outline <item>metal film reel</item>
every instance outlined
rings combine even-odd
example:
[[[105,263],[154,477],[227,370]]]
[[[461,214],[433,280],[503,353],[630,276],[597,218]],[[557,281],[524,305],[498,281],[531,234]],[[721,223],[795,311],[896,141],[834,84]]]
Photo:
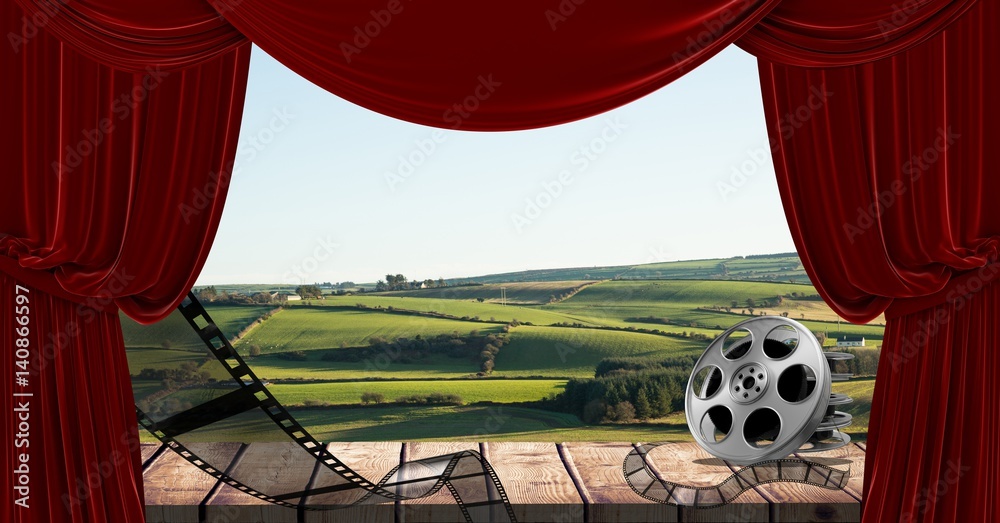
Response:
[[[836,406],[852,401],[846,395],[831,393],[831,383],[849,378],[849,373],[831,373],[830,360],[851,359],[854,355],[825,352],[811,332],[798,322],[782,317],[762,316],[739,323],[713,341],[696,363],[686,389],[685,399],[687,424],[696,442],[712,455],[742,465],[783,458],[794,452],[825,451],[846,445],[851,438],[837,430],[850,424],[850,415],[835,410]]]

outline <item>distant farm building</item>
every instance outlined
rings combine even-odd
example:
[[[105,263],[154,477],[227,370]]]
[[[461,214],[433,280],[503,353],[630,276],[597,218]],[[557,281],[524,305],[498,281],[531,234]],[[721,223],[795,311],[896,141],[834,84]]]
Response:
[[[837,338],[836,347],[862,347],[866,346],[866,339],[862,336],[856,336],[847,335]]]
[[[272,299],[276,299],[282,301],[299,301],[302,299],[300,295],[284,292],[277,292],[271,295]]]

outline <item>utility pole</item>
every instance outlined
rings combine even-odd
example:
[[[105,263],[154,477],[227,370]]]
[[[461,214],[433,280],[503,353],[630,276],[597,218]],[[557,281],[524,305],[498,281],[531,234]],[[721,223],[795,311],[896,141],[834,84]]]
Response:
[[[506,306],[506,291],[505,287],[500,287],[501,293],[501,300],[502,306]]]

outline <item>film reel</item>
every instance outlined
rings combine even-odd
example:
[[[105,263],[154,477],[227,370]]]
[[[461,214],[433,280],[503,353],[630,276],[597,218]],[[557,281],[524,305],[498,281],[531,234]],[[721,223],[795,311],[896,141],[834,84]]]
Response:
[[[836,406],[851,402],[849,396],[831,393],[831,382],[847,380],[851,374],[831,371],[831,364],[853,358],[852,354],[825,352],[813,334],[800,323],[783,317],[763,316],[744,321],[729,329],[712,342],[696,363],[686,389],[685,400],[687,425],[696,442],[712,455],[740,465],[784,458],[794,452],[817,452],[835,449],[850,443],[850,437],[838,430],[851,424],[851,415],[835,410]]]

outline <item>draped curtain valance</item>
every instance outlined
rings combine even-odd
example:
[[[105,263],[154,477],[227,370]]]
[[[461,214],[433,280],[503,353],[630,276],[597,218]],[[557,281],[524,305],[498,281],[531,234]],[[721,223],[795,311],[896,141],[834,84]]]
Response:
[[[142,322],[158,321],[174,308],[199,275],[214,239],[229,186],[244,98],[251,42],[307,79],[349,101],[392,117],[432,126],[472,131],[525,130],[577,120],[626,104],[673,81],[733,43],[757,56],[776,174],[792,234],[809,276],[827,302],[845,318],[862,322],[890,310],[868,446],[866,522],[899,516],[917,502],[912,494],[937,481],[938,466],[947,459],[968,459],[996,446],[968,432],[958,450],[947,451],[941,434],[912,434],[913,426],[896,424],[891,414],[908,400],[903,390],[975,392],[985,378],[975,373],[994,362],[975,358],[997,342],[959,331],[997,319],[992,278],[982,278],[976,292],[950,292],[990,270],[1000,244],[1000,210],[989,199],[1000,188],[987,173],[987,152],[997,140],[997,15],[995,2],[968,0],[704,0],[554,1],[458,2],[282,0],[179,0],[165,4],[143,0],[14,0],[0,8],[4,33],[2,111],[8,130],[0,148],[5,163],[4,190],[0,192],[0,271],[43,294],[41,313],[56,317],[101,317],[65,339],[66,350],[77,356],[35,369],[49,386],[68,380],[115,403],[115,408],[93,414],[96,423],[119,428],[112,418],[128,410],[127,371],[123,370],[117,309]],[[114,473],[116,496],[91,496],[70,519],[84,521],[110,506],[125,506],[123,521],[139,520],[140,487],[131,461]],[[972,413],[947,403],[927,424],[979,427],[998,422],[999,399]],[[955,489],[936,505],[976,519],[994,509],[986,490]],[[52,492],[67,492],[88,467],[85,459],[50,477]],[[66,451],[85,456],[116,447],[110,433],[73,443]],[[73,407],[73,396],[52,394],[41,399],[55,420]],[[948,327],[932,329],[918,318],[948,312]],[[113,372],[97,381],[80,373],[104,365]],[[36,332],[39,347],[59,332]],[[4,333],[4,349],[12,352],[13,338]],[[958,308],[956,295],[971,305]]]

